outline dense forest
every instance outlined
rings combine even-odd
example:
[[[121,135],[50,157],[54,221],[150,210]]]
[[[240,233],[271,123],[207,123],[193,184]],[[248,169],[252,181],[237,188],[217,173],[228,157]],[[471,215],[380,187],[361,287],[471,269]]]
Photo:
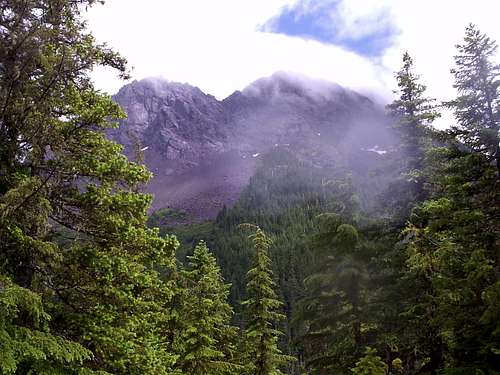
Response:
[[[150,213],[152,197],[141,190],[152,175],[141,162],[131,162],[105,134],[125,115],[113,99],[95,88],[89,75],[96,66],[112,68],[125,79],[129,74],[125,58],[93,38],[82,19],[83,12],[98,0],[2,0],[0,12],[0,374],[237,374],[260,375],[299,374],[416,375],[500,375],[500,66],[496,60],[497,44],[472,24],[466,27],[464,40],[456,46],[455,65],[451,68],[457,97],[442,104],[428,97],[408,52],[403,57],[401,69],[395,73],[395,100],[385,108],[392,127],[401,140],[384,167],[392,172],[390,182],[373,194],[366,193],[369,186],[355,183],[350,172],[334,168],[317,170],[286,149],[277,147],[263,156],[252,179],[234,206],[224,208],[214,220],[183,225],[173,225],[184,213],[165,208]],[[445,131],[432,127],[442,109],[453,111],[454,120]]]

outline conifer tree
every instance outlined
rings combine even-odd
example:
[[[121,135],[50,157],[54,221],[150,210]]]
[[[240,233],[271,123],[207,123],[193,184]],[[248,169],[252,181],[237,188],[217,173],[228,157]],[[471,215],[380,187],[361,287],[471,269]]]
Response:
[[[433,100],[425,96],[426,86],[420,83],[420,78],[414,71],[413,64],[413,60],[407,52],[403,55],[403,66],[395,75],[398,88],[394,93],[400,96],[387,106],[388,112],[396,122],[395,128],[396,128],[401,137],[401,141],[403,157],[406,162],[404,168],[406,172],[421,169],[427,141],[428,132],[433,122],[439,115]]]
[[[391,166],[400,175],[389,187],[384,196],[384,205],[380,208],[387,213],[395,224],[403,226],[414,202],[421,201],[425,198],[424,183],[422,172],[427,151],[432,144],[433,131],[432,126],[433,121],[439,116],[433,99],[426,97],[426,86],[420,83],[420,78],[414,71],[413,60],[407,52],[403,56],[403,66],[395,75],[398,88],[393,92],[399,96],[386,107],[388,113],[394,124],[393,127],[400,139],[400,146],[396,153],[395,160]]]
[[[172,313],[169,302],[176,290],[171,280],[163,279],[152,265],[166,269],[174,267],[174,252],[178,242],[173,238],[159,239],[156,231],[145,228],[146,214],[152,197],[137,193],[137,185],[148,180],[150,173],[142,166],[130,162],[122,155],[120,146],[106,139],[105,131],[124,115],[111,98],[94,89],[89,76],[90,71],[98,65],[116,68],[120,76],[126,76],[125,60],[104,45],[99,45],[87,31],[80,12],[97,2],[93,0],[4,0],[0,12],[0,222],[0,298],[8,304],[0,308],[0,354],[8,357],[0,366],[7,366],[6,373],[70,373],[82,365],[90,369],[126,374],[167,374],[175,358],[162,348],[158,327],[167,323]]]
[[[387,365],[382,361],[380,357],[376,355],[376,350],[375,350],[367,346],[364,356],[357,362],[355,367],[350,370],[355,375],[387,375]]]
[[[50,317],[45,310],[39,295],[14,283],[7,277],[1,275],[0,282],[0,374],[4,375],[36,371],[36,373],[61,374],[92,373],[92,371],[86,371],[82,366],[83,362],[92,358],[92,353],[78,344],[52,333],[48,328]],[[22,320],[30,319],[30,326],[26,327],[18,323]]]
[[[185,284],[183,294],[182,307],[180,311],[179,332],[173,346],[180,349],[180,355],[175,367],[182,370],[186,374],[198,375],[211,374],[235,374],[241,369],[236,362],[236,348],[238,331],[236,327],[230,325],[233,312],[227,301],[230,285],[225,284],[215,259],[204,242],[200,242],[196,247],[192,256],[188,256],[189,263],[188,268],[181,272]]]
[[[247,293],[248,299],[241,303],[245,306],[245,314],[247,318],[244,335],[246,373],[253,375],[279,375],[283,373],[279,369],[288,362],[293,361],[293,357],[283,355],[278,346],[278,337],[283,334],[277,327],[279,322],[286,317],[278,311],[283,303],[278,300],[275,290],[275,283],[273,279],[272,266],[268,253],[271,242],[270,238],[258,227],[255,233],[249,237],[254,245],[255,252],[252,267],[247,274]]]
[[[431,301],[435,292],[429,278],[422,274],[406,273],[406,264],[409,256],[404,250],[406,241],[400,241],[400,233],[405,227],[411,213],[418,204],[434,193],[430,188],[437,181],[430,177],[429,171],[434,167],[435,147],[439,134],[432,126],[433,122],[439,115],[435,101],[426,96],[426,86],[420,82],[420,77],[415,73],[413,60],[407,52],[403,56],[403,66],[395,75],[398,88],[395,92],[399,97],[386,107],[395,124],[395,128],[401,139],[401,146],[399,160],[395,162],[399,175],[384,194],[381,209],[389,214],[391,223],[389,227],[380,224],[377,241],[384,246],[376,262],[379,274],[376,278],[378,291],[372,303],[372,316],[378,325],[378,347],[386,352],[385,358],[388,366],[391,367],[391,359],[395,356],[402,358],[407,371],[412,372],[421,358],[433,357],[431,367],[439,367],[442,363],[442,347],[439,328],[434,316],[435,306]],[[387,307],[387,300],[394,301]],[[426,305],[427,309],[421,306]]]
[[[498,122],[495,118],[498,96],[498,68],[491,60],[496,44],[470,24],[466,30],[464,44],[457,46],[456,68],[452,70],[459,96],[448,104],[454,109],[458,124],[450,133],[450,144],[440,151],[441,157],[429,176],[435,181],[435,198],[425,202],[416,209],[406,232],[409,243],[408,275],[427,280],[433,291],[415,304],[413,311],[424,321],[439,327],[441,339],[440,356],[431,357],[423,369],[437,373],[443,368],[452,373],[493,373],[498,370],[500,338],[496,333],[499,329],[498,320],[492,319],[492,313],[500,311],[498,300],[500,281],[498,247],[500,232],[498,217],[500,195],[496,157],[498,142]]]
[[[307,368],[316,374],[342,374],[349,370],[359,356],[366,341],[365,335],[371,334],[367,324],[366,311],[367,282],[368,278],[364,256],[360,250],[359,232],[351,225],[344,223],[339,215],[330,213],[318,216],[319,230],[314,239],[314,243],[321,266],[304,281],[307,296],[300,301],[300,309],[296,317],[301,323],[303,333],[299,340],[303,346],[306,364]]]
[[[486,35],[480,32],[475,25],[471,24],[466,29],[464,43],[456,46],[459,53],[455,56],[456,67],[451,71],[455,78],[454,86],[458,91],[459,97],[446,104],[453,109],[458,123],[455,128],[455,133],[462,142],[473,151],[481,153],[494,163],[500,174],[500,64],[492,61],[496,54],[498,48],[497,44]]]

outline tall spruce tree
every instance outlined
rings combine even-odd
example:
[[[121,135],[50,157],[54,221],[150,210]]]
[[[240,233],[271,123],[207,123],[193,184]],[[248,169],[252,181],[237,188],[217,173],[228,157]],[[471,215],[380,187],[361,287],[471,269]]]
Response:
[[[426,86],[420,83],[420,78],[414,71],[413,60],[407,51],[403,56],[403,66],[395,75],[398,88],[394,93],[398,95],[397,99],[387,106],[388,112],[396,122],[395,127],[398,131],[401,137],[401,144],[404,160],[406,161],[405,170],[410,171],[421,168],[426,146],[426,137],[428,129],[439,115],[436,111],[435,107],[434,100],[425,96]]]
[[[426,150],[431,146],[432,123],[439,116],[433,99],[426,97],[426,86],[420,83],[420,78],[414,71],[413,60],[407,52],[403,56],[403,66],[395,75],[398,88],[393,92],[399,96],[386,108],[390,117],[394,123],[394,128],[400,138],[400,147],[397,151],[396,163],[393,167],[400,172],[400,177],[390,187],[386,195],[391,197],[386,199],[389,203],[385,207],[395,222],[404,223],[414,201],[424,200],[424,183],[421,172],[423,167]]]
[[[121,153],[121,147],[105,138],[104,133],[123,113],[111,99],[94,88],[89,77],[91,70],[98,65],[116,68],[120,76],[126,76],[125,60],[104,45],[98,45],[86,29],[80,12],[97,2],[93,0],[4,0],[0,12],[0,298],[5,303],[0,308],[0,369],[5,373],[71,373],[83,365],[90,369],[126,374],[167,374],[175,358],[162,348],[158,327],[169,321],[171,312],[168,302],[176,291],[171,280],[161,278],[153,265],[167,269],[174,267],[174,253],[177,243],[174,238],[160,239],[156,232],[145,227],[146,213],[152,197],[135,192],[137,185],[148,180],[150,173],[143,167],[130,162]]]
[[[225,284],[215,258],[211,253],[204,242],[200,242],[196,247],[192,256],[187,256],[189,263],[188,268],[182,271],[184,286],[184,294],[179,322],[179,333],[174,342],[174,347],[178,348],[180,356],[175,367],[181,370],[186,374],[198,375],[213,374],[213,375],[238,373],[242,368],[237,363],[237,347],[238,329],[230,324],[233,313],[232,309],[227,300],[230,285]]]
[[[351,225],[343,222],[338,214],[321,214],[318,218],[319,230],[313,240],[321,265],[314,274],[305,279],[306,297],[301,300],[296,318],[301,323],[297,326],[303,333],[299,340],[303,349],[307,369],[316,374],[343,374],[349,371],[361,354],[363,349],[372,333],[366,315],[368,274],[364,254],[361,250],[358,231]]]
[[[500,174],[500,65],[492,60],[495,56],[498,48],[497,43],[481,32],[471,23],[466,29],[464,43],[456,46],[459,53],[455,56],[456,67],[451,71],[455,78],[454,86],[458,91],[458,97],[447,105],[454,110],[458,125],[454,128],[459,140],[473,151],[482,153],[495,164]]]
[[[434,373],[441,371],[458,374],[475,373],[494,373],[500,371],[500,353],[499,321],[492,316],[499,313],[500,280],[498,247],[500,235],[498,220],[500,193],[498,186],[498,167],[496,160],[498,141],[498,122],[495,118],[498,104],[498,66],[491,61],[496,44],[470,24],[466,31],[464,44],[457,46],[456,68],[452,70],[459,97],[448,104],[454,109],[458,125],[451,130],[449,145],[440,151],[441,157],[429,177],[435,181],[435,198],[425,202],[416,209],[406,232],[409,240],[408,274],[424,278],[434,291],[415,305],[414,311],[422,318],[422,326],[429,321],[439,326],[442,343],[439,357],[431,357],[425,366]]]
[[[401,144],[396,167],[400,175],[389,187],[382,200],[382,209],[388,211],[390,219],[390,225],[379,225],[378,233],[371,236],[372,240],[385,247],[376,259],[377,269],[376,283],[378,290],[372,303],[373,322],[378,325],[378,349],[385,348],[385,360],[391,371],[393,357],[401,357],[407,372],[412,374],[420,364],[423,358],[434,358],[430,367],[439,367],[441,363],[441,340],[438,325],[433,317],[435,306],[431,306],[429,299],[434,293],[430,280],[422,274],[410,274],[405,272],[408,255],[405,250],[408,239],[400,237],[400,233],[404,228],[411,213],[419,202],[424,201],[431,193],[428,187],[435,182],[428,174],[429,162],[434,156],[434,147],[438,143],[438,132],[432,128],[433,122],[439,115],[434,99],[426,97],[426,86],[420,83],[420,77],[415,73],[413,60],[407,52],[403,56],[402,67],[395,75],[398,88],[395,92],[399,96],[386,108],[394,123],[394,127],[399,135]],[[420,310],[420,303],[427,304],[428,309]],[[394,301],[387,307],[387,300]]]
[[[284,355],[278,347],[278,337],[283,334],[277,327],[278,323],[286,317],[278,311],[283,304],[278,298],[274,289],[276,284],[273,279],[272,266],[268,253],[271,242],[270,238],[258,227],[255,233],[249,237],[254,245],[255,252],[252,267],[247,274],[247,293],[248,299],[242,302],[245,307],[245,314],[247,318],[245,325],[244,339],[245,355],[244,362],[247,374],[256,375],[282,375],[280,368],[295,358]]]

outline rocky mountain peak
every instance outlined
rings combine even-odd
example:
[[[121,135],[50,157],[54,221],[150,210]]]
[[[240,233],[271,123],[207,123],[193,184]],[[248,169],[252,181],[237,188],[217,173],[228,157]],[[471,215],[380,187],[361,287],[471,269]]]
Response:
[[[368,155],[370,159],[384,155],[362,150],[383,149],[389,138],[382,111],[369,99],[336,84],[285,72],[278,72],[269,77],[257,80],[241,91],[236,92],[221,101],[193,86],[157,78],[150,78],[133,82],[123,87],[114,98],[128,114],[128,118],[121,123],[121,127],[110,132],[111,137],[125,146],[125,152],[134,160],[139,149],[154,177],[147,189],[155,195],[153,206],[155,209],[165,207],[184,209],[196,220],[214,217],[223,206],[234,203],[254,172],[261,157],[276,147],[287,148],[301,159],[315,167],[347,166],[353,156],[359,165],[359,153]]]
[[[182,100],[187,102],[192,101],[216,99],[212,95],[204,94],[199,88],[186,83],[181,83],[167,80],[160,77],[149,77],[139,81],[135,80],[131,83],[124,86],[120,89],[116,96],[119,97],[124,96],[128,96],[132,94],[139,94],[160,97],[165,99],[176,100],[174,99]]]
[[[126,112],[128,117],[122,121],[119,129],[112,131],[111,136],[126,147],[126,152],[130,154],[137,148],[137,142],[144,153],[148,164],[155,173],[159,174],[182,170],[197,162],[200,157],[204,154],[221,151],[225,136],[224,131],[226,121],[225,112],[221,104],[213,96],[205,94],[198,88],[187,84],[172,82],[159,78],[148,78],[140,81],[135,81],[121,88],[114,98]]]

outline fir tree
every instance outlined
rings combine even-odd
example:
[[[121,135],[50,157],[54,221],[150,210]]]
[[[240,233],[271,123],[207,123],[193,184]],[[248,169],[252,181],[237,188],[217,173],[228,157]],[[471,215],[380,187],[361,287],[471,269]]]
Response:
[[[430,172],[429,178],[435,181],[434,199],[426,201],[416,209],[406,232],[409,243],[408,249],[409,253],[407,275],[413,275],[416,280],[425,280],[433,292],[424,296],[413,307],[414,317],[420,317],[422,326],[430,322],[434,327],[439,327],[441,342],[437,356],[431,356],[422,369],[437,373],[443,368],[451,373],[498,372],[499,357],[497,349],[500,344],[498,333],[498,321],[492,320],[492,313],[499,311],[499,302],[492,297],[498,295],[500,275],[498,271],[498,241],[500,230],[497,219],[500,199],[498,185],[498,168],[496,164],[496,149],[494,145],[498,146],[498,121],[495,125],[496,90],[498,85],[496,67],[490,60],[496,47],[493,41],[471,26],[466,29],[465,44],[457,46],[459,54],[456,58],[457,67],[453,71],[459,93],[458,98],[448,104],[454,108],[458,126],[451,131],[449,145],[439,151],[440,158]],[[432,341],[428,345],[437,347]]]
[[[456,45],[458,53],[455,57],[456,67],[451,70],[455,78],[454,87],[458,90],[459,96],[448,104],[454,111],[458,124],[455,128],[455,133],[462,142],[473,151],[483,154],[496,165],[500,174],[500,65],[492,61],[497,51],[498,44],[480,31],[472,24],[467,27],[463,44]]]
[[[244,332],[246,363],[246,373],[253,375],[282,375],[280,368],[294,358],[283,354],[278,347],[278,337],[283,334],[277,327],[278,322],[284,319],[284,315],[279,312],[282,302],[278,300],[275,290],[275,283],[273,279],[271,260],[268,255],[268,251],[271,241],[261,229],[257,228],[255,234],[250,236],[255,248],[255,252],[252,267],[247,274],[247,291],[248,299],[243,302],[247,319]]]
[[[40,296],[28,289],[20,287],[4,276],[0,277],[0,374],[8,374],[27,373],[32,370],[37,373],[58,374],[92,373],[82,368],[82,363],[92,358],[92,353],[77,343],[51,333],[48,327],[50,316],[46,313]],[[29,326],[19,324],[19,321],[30,321]]]
[[[147,181],[151,174],[144,167],[130,162],[122,155],[120,146],[106,139],[105,131],[124,115],[111,98],[93,87],[88,73],[97,65],[115,68],[121,76],[126,76],[125,60],[104,45],[99,45],[86,30],[81,11],[97,2],[93,0],[34,0],[26,1],[2,0],[0,43],[0,269],[1,276],[0,296],[9,306],[0,313],[1,343],[6,349],[8,371],[58,373],[54,364],[66,365],[74,361],[76,366],[61,372],[77,371],[81,363],[91,369],[127,374],[162,374],[168,372],[175,357],[162,349],[159,327],[167,323],[172,312],[168,303],[176,291],[170,279],[162,279],[153,265],[166,269],[174,268],[174,252],[178,242],[173,238],[159,239],[156,231],[145,228],[146,214],[152,197],[137,193],[137,186]],[[12,351],[12,340],[20,340]]]
[[[314,237],[314,242],[321,265],[316,272],[305,279],[306,295],[300,302],[300,308],[296,316],[300,323],[299,328],[304,332],[299,339],[304,350],[307,368],[318,374],[343,374],[351,368],[355,360],[361,353],[361,349],[367,341],[365,336],[371,334],[367,319],[365,315],[367,290],[366,285],[368,280],[365,261],[361,250],[358,231],[351,225],[344,223],[338,214],[323,214],[318,217],[319,231]]]
[[[380,357],[376,356],[376,350],[371,348],[367,347],[364,356],[357,362],[355,367],[351,369],[351,372],[356,375],[387,375],[387,365],[382,361]]]
[[[413,64],[413,60],[407,52],[403,55],[403,66],[395,75],[396,81],[399,89],[393,92],[400,96],[387,106],[389,114],[395,119],[396,123],[395,127],[401,136],[403,157],[406,162],[405,170],[408,172],[421,169],[426,146],[427,137],[427,133],[433,122],[439,115],[436,111],[436,107],[433,103],[435,100],[425,97],[426,86],[420,83],[420,78],[414,71]]]
[[[430,301],[435,292],[429,279],[422,274],[408,274],[405,270],[409,255],[405,252],[406,240],[401,241],[400,233],[404,228],[411,213],[418,204],[434,193],[431,189],[436,182],[435,178],[430,178],[430,171],[434,166],[435,146],[443,141],[438,139],[439,134],[432,126],[433,122],[439,115],[435,101],[426,96],[426,86],[420,82],[420,77],[415,73],[413,60],[407,52],[403,56],[403,66],[395,75],[398,88],[395,92],[399,97],[386,107],[395,124],[395,128],[401,139],[400,158],[394,163],[400,175],[389,187],[382,200],[381,209],[389,214],[390,225],[378,224],[378,233],[370,235],[375,247],[381,247],[375,260],[376,272],[374,276],[376,292],[371,305],[373,323],[378,326],[377,338],[379,350],[384,350],[386,363],[391,371],[391,360],[396,356],[401,357],[407,372],[413,372],[423,358],[432,358],[431,363],[425,363],[433,368],[440,367],[442,363],[442,346],[439,326],[435,318],[435,304]],[[423,309],[421,304],[427,305],[428,309]]]
[[[236,374],[240,369],[236,362],[236,348],[238,329],[230,325],[233,312],[227,301],[230,286],[225,284],[215,259],[204,242],[200,242],[196,247],[192,256],[188,256],[189,267],[181,272],[185,283],[181,312],[179,332],[173,345],[181,349],[180,356],[175,367],[182,370],[185,374],[199,375],[210,374]]]
[[[433,130],[432,125],[433,121],[439,116],[433,99],[426,97],[426,86],[420,83],[420,78],[414,71],[413,60],[407,52],[403,56],[403,66],[395,75],[398,89],[393,92],[399,96],[386,108],[394,124],[393,126],[400,138],[400,146],[391,168],[399,172],[399,177],[391,184],[387,192],[382,209],[388,213],[396,224],[403,225],[415,201],[421,201],[425,198],[424,183],[422,172],[427,151],[432,145]]]

